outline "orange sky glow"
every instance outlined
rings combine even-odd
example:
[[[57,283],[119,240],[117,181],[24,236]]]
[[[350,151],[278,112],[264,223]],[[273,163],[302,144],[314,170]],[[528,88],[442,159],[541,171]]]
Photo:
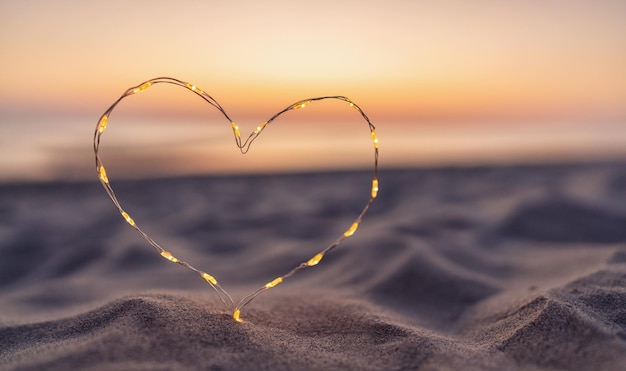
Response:
[[[0,180],[72,178],[87,178],[93,174],[90,142],[98,116],[127,88],[153,77],[169,76],[192,82],[216,98],[234,119],[250,130],[279,110],[300,99],[326,95],[346,95],[361,105],[377,127],[381,137],[381,166],[413,166],[466,163],[578,160],[591,157],[626,159],[626,2],[615,0],[583,1],[416,1],[220,2],[198,1],[92,1],[0,1]],[[216,149],[232,145],[228,126],[218,133],[196,131],[197,122],[217,120],[210,107],[179,88],[158,86],[148,94],[125,101],[111,118],[110,157],[122,166],[125,155],[137,154],[135,166],[143,169],[151,154],[154,174],[227,172],[229,159],[210,167],[201,156],[226,157]],[[283,132],[274,127],[267,160],[262,166],[256,159],[236,167],[242,171],[367,167],[369,143],[347,123],[339,125],[340,117],[332,108],[318,107],[305,122]],[[287,161],[279,149],[298,141],[296,154]],[[214,141],[210,150],[196,139],[205,137]],[[333,150],[318,152],[324,145],[333,143]],[[139,156],[133,145],[146,150]],[[129,168],[122,176],[137,172]]]

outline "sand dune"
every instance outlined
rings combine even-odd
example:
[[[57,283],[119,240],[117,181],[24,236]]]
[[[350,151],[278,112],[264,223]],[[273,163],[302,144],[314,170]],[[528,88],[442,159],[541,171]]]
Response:
[[[381,194],[357,233],[318,264],[255,299],[242,313],[247,323],[235,323],[210,288],[190,272],[159,257],[122,219],[95,180],[87,183],[7,184],[0,187],[0,370],[81,369],[116,370],[309,369],[313,370],[476,369],[572,369],[621,370],[626,362],[626,167],[618,164],[597,165],[481,168],[381,171]],[[346,172],[290,175],[189,178],[119,182],[113,185],[121,201],[147,233],[180,257],[213,274],[234,297],[239,298],[324,248],[350,224],[367,199],[369,173]]]

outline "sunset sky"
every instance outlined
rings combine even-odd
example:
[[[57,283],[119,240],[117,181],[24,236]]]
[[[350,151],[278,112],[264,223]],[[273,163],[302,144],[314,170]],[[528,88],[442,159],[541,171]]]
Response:
[[[596,158],[626,158],[626,2],[619,0],[581,1],[320,1],[314,2],[280,1],[257,2],[241,1],[0,1],[0,180],[26,179],[87,178],[94,173],[90,142],[98,117],[125,89],[153,77],[170,76],[191,82],[213,95],[246,132],[296,100],[323,95],[346,95],[358,103],[377,126],[381,139],[381,165],[394,166],[539,161]],[[178,88],[165,86],[124,102],[117,122],[111,118],[110,160],[123,165],[126,154],[136,156],[127,164],[129,174],[151,162],[153,169],[144,174],[197,173],[261,169],[338,168],[369,165],[369,145],[364,127],[340,126],[332,107],[319,106],[310,120],[280,133],[277,126],[263,135],[273,136],[266,163],[230,164],[228,157],[215,151],[230,147],[236,157],[229,127],[194,96]],[[223,125],[219,132],[196,130],[205,118],[210,125]],[[212,160],[197,160],[202,155],[219,156],[221,166],[207,165]],[[284,146],[288,140],[299,152],[285,157]],[[205,152],[199,139],[212,139]],[[336,139],[328,140],[326,128],[331,127]],[[328,156],[311,156],[318,149]],[[145,150],[130,150],[135,145]],[[358,137],[349,136],[356,129]]]

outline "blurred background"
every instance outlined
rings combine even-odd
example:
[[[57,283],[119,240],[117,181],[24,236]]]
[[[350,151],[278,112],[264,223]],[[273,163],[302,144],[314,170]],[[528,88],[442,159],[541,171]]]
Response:
[[[381,167],[396,167],[626,160],[626,2],[619,0],[571,1],[316,1],[219,2],[213,1],[25,1],[0,1],[0,181],[76,179],[96,179],[91,138],[99,117],[126,89],[153,77],[170,76],[195,84],[216,98],[245,134],[283,108],[300,99],[326,95],[346,95],[359,104],[375,124],[381,141]],[[175,86],[160,85],[125,100],[113,114],[103,141],[103,161],[116,177],[166,176],[192,174],[367,168],[371,166],[371,145],[365,123],[353,112],[326,101],[286,116],[270,126],[245,158],[237,153],[229,123],[194,95]]]

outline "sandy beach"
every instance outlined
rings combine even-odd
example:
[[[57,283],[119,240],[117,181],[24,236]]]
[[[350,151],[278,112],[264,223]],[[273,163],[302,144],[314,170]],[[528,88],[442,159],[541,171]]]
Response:
[[[304,270],[251,302],[241,313],[246,323],[236,323],[210,287],[193,273],[160,257],[120,216],[96,179],[86,182],[0,184],[0,370],[442,370],[621,370],[626,363],[626,164],[583,164],[579,165],[516,166],[380,170],[380,194],[357,232],[316,266]],[[370,173],[359,171],[276,175],[193,177],[156,180],[117,181],[113,186],[126,209],[152,238],[189,263],[214,275],[236,301],[326,247],[350,225],[368,199]]]

